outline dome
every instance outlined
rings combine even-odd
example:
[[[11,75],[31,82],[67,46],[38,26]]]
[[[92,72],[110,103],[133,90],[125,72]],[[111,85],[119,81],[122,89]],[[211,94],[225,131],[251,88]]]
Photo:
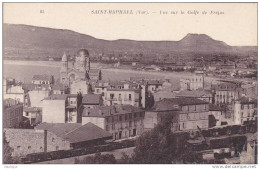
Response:
[[[87,57],[89,56],[89,54],[88,50],[84,49],[81,49],[77,52],[78,56],[82,56]]]
[[[67,62],[68,60],[68,58],[66,54],[65,55],[65,51],[62,57],[62,61]]]

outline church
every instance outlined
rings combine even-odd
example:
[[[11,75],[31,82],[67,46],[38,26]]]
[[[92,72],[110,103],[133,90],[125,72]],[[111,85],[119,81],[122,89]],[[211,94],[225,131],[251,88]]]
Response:
[[[91,69],[90,66],[90,59],[88,50],[84,49],[80,49],[77,53],[76,58],[75,56],[75,61],[72,61],[71,66],[70,68],[69,65],[69,61],[68,57],[64,52],[64,55],[62,57],[62,65],[60,71],[60,83],[65,85],[66,86],[71,88],[74,85],[78,83],[83,84],[81,83],[85,83],[87,87],[90,82],[93,81],[101,80],[102,78],[102,74],[100,69]]]

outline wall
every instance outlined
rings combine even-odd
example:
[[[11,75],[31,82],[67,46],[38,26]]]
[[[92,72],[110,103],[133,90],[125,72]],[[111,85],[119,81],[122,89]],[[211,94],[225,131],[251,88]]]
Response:
[[[33,153],[44,152],[44,130],[24,129],[4,129],[7,141],[8,141],[10,146],[13,150],[12,156],[23,156],[27,154]],[[53,133],[47,132],[47,152],[52,151],[56,151],[57,145],[59,149],[60,150],[66,150],[70,149],[70,143],[55,135]]]
[[[197,130],[197,126],[198,126],[202,129],[207,129],[209,124],[208,116],[209,116],[208,104],[203,104],[199,105],[188,105],[182,106],[182,112],[180,113],[179,120],[179,130]]]
[[[50,91],[48,90],[32,90],[34,91],[29,91],[28,94],[29,94],[30,102],[31,103],[30,107],[43,107],[42,100],[50,95]]]
[[[147,130],[152,129],[154,128],[156,124],[158,124],[157,112],[151,112],[147,111],[149,112],[145,112],[144,125],[144,129]]]
[[[109,101],[112,101],[112,105],[117,104],[121,104],[126,105],[124,104],[129,104],[133,106],[139,107],[139,102],[141,101],[140,99],[140,95],[139,91],[138,93],[134,91],[123,91],[125,90],[119,91],[115,90],[111,91],[110,90],[106,92],[105,97],[106,99],[105,104],[107,105],[111,105],[111,102]],[[110,99],[110,94],[114,94],[114,100]],[[131,94],[131,100],[129,100],[129,94]],[[119,94],[121,94],[121,98],[120,100]]]
[[[83,94],[88,94],[89,87],[86,83],[86,81],[78,81],[80,82],[75,82],[71,84],[71,94],[78,94],[76,93],[81,92]]]
[[[65,100],[43,100],[42,118],[42,122],[53,123],[65,123]]]
[[[6,128],[14,128],[19,127],[19,126],[23,119],[22,120],[23,114],[23,105],[21,104],[16,104],[18,105],[14,105],[10,107],[8,107],[3,109],[3,127]]]
[[[19,100],[20,102],[24,103],[24,94],[22,93],[5,93],[7,94],[3,94],[4,99],[6,99],[11,98],[15,100]]]
[[[86,124],[86,123],[90,122],[105,130],[105,118],[103,117],[82,117],[82,125]]]

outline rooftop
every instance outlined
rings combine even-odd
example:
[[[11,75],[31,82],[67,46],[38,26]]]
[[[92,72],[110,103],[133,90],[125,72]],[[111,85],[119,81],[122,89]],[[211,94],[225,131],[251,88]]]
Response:
[[[48,84],[22,84],[22,88],[25,90],[31,91],[34,90],[49,90],[50,89],[50,85]]]
[[[75,143],[87,141],[92,140],[96,140],[96,139],[112,137],[112,136],[113,135],[92,123],[90,122],[70,132],[65,135],[64,134],[64,138],[70,142],[71,143]]]
[[[53,76],[52,75],[48,75],[44,74],[42,75],[33,75],[32,80],[37,80],[48,81],[52,81]]]
[[[210,91],[206,90],[202,90],[188,91],[183,90],[176,94],[176,97],[202,97],[206,95],[211,95],[212,93]]]
[[[255,99],[247,97],[243,96],[245,97],[242,97],[236,100],[237,101],[238,101],[242,104],[257,104],[257,99]]]
[[[112,106],[101,106],[93,108],[84,108],[82,115],[82,117],[89,117],[87,116],[96,117],[103,117],[115,115],[122,114],[132,113],[137,112],[144,112],[144,110],[140,109],[140,108],[129,105],[114,105]]]
[[[209,111],[220,111],[224,109],[214,104],[209,104]]]
[[[103,138],[112,137],[112,135],[108,132],[90,122],[82,126],[80,123],[42,123],[35,127],[36,130],[46,130],[53,133],[58,136],[63,138],[71,143],[75,143],[98,139]]]
[[[65,85],[59,84],[54,84],[52,85],[51,86],[52,90],[66,90],[66,89]]]
[[[82,104],[100,104],[101,95],[97,94],[85,94],[84,96],[83,94]]]
[[[38,125],[33,129],[40,130],[46,130],[51,132],[58,136],[62,136],[82,126],[80,123],[42,123]]]
[[[65,100],[69,97],[77,97],[77,94],[54,94],[50,95],[50,96],[45,98],[44,100]]]
[[[35,112],[40,111],[43,109],[39,107],[25,107],[23,108],[24,112]]]
[[[162,100],[155,103],[155,105],[152,109],[152,110],[157,111],[164,111],[169,110],[178,111],[179,109],[178,105],[179,106],[186,105],[193,105],[208,104],[208,102],[199,99],[193,98],[166,98]]]

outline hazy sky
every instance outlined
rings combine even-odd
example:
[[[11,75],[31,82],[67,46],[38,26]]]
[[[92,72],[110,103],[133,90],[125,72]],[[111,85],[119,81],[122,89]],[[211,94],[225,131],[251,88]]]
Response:
[[[121,39],[144,40],[179,40],[189,33],[193,33],[206,34],[217,40],[223,41],[230,45],[257,45],[257,3],[137,3],[49,3],[4,3],[4,23],[23,24],[54,28],[63,29],[67,29],[92,36],[96,38],[110,40]],[[132,10],[133,14],[93,14],[92,10]],[[136,13],[140,10],[149,11],[149,15],[140,15]],[[198,15],[188,14],[188,11],[192,11],[196,10],[200,13]],[[210,14],[211,11],[217,11],[225,13],[221,15]],[[168,14],[161,15],[159,11],[168,11]],[[177,12],[177,14],[169,14],[170,11]],[[205,11],[208,13],[203,15],[201,11]],[[180,10],[186,13],[180,15]],[[44,13],[40,13],[40,10],[44,10]]]

